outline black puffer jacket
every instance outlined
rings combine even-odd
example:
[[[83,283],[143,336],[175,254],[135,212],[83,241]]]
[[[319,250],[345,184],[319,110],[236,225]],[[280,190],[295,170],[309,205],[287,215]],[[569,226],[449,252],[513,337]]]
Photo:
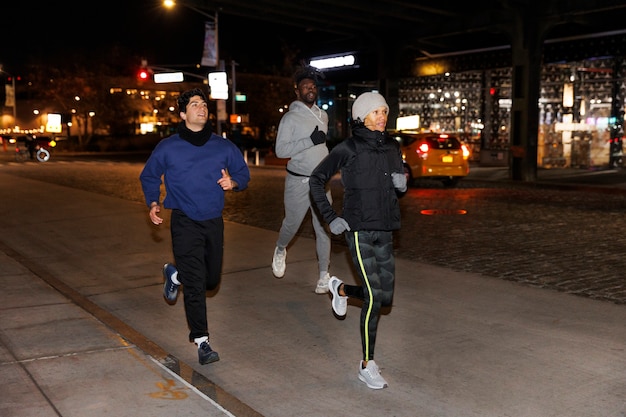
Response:
[[[327,157],[320,162],[311,175],[309,182],[312,197],[324,220],[329,223],[339,216],[326,197],[325,184],[340,170],[344,190],[343,211],[341,215],[348,223],[352,231],[367,230],[376,230],[387,231],[400,229],[400,210],[398,196],[403,195],[394,188],[391,172],[403,173],[402,159],[399,144],[384,132],[370,130],[360,124],[352,128],[352,136],[334,147]]]

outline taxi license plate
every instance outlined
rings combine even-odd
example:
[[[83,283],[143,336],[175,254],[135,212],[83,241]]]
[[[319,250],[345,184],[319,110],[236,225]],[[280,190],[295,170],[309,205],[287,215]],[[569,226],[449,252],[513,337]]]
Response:
[[[449,155],[446,155],[442,157],[442,162],[447,163],[452,163],[453,161],[453,156]]]

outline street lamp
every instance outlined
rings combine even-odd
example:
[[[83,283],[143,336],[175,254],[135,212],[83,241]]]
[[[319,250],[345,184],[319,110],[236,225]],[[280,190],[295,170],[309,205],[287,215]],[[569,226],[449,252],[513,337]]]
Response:
[[[174,0],[163,0],[163,4],[166,8],[170,9],[174,8],[177,4],[179,4],[205,16],[212,19],[216,16],[211,15],[202,10],[183,2],[179,3]]]
[[[201,65],[206,66],[214,66],[219,71],[224,71],[224,62],[219,60],[218,25],[218,16],[217,11],[212,15],[185,2],[178,2],[175,0],[164,0],[162,5],[170,10],[177,5],[186,7],[208,18],[210,21],[206,23],[204,52]],[[225,122],[226,118],[220,115],[226,115],[225,100],[219,99],[216,104],[217,106],[217,133],[221,135],[221,122]],[[233,82],[232,99],[232,111],[235,112],[235,67],[236,63],[232,61],[232,78]]]
[[[185,2],[177,2],[174,0],[163,0],[163,6],[168,9],[173,9],[177,4],[188,8],[208,18],[210,20],[205,23],[205,41],[203,55],[201,65],[213,67],[218,67],[219,63],[218,32],[218,13],[210,14],[200,9]]]
[[[42,134],[44,130],[44,129],[42,117],[43,117],[39,109],[35,109],[34,108],[33,113],[36,116],[37,124],[40,126],[36,129],[39,130]]]

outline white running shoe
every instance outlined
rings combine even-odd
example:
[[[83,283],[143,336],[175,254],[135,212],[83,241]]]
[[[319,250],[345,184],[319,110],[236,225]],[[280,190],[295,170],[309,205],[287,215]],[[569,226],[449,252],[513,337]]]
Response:
[[[324,294],[329,292],[329,287],[328,283],[329,283],[330,276],[327,272],[323,277],[318,280],[317,285],[315,291],[315,293],[320,294]]]
[[[287,252],[286,248],[280,253],[278,247],[276,247],[274,252],[272,264],[272,269],[273,273],[276,278],[282,278],[284,275],[286,267],[286,258]]]
[[[339,295],[339,287],[343,282],[335,276],[332,276],[328,283],[328,288],[332,296],[332,308],[336,315],[342,317],[346,315],[347,311],[347,301],[348,297]]]
[[[378,367],[374,360],[369,360],[367,364],[366,368],[362,368],[362,361],[359,362],[359,379],[366,384],[369,388],[374,389],[382,389],[388,387],[387,381],[380,375],[380,372]]]

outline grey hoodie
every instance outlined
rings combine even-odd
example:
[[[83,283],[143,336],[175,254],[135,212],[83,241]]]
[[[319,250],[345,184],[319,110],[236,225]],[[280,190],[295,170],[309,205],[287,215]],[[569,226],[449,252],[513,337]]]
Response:
[[[321,131],[327,134],[328,126],[328,116],[326,112],[315,105],[310,108],[301,101],[297,100],[291,103],[288,111],[282,118],[279,124],[275,149],[277,158],[290,158],[287,165],[287,170],[301,175],[310,176],[313,170],[324,157],[328,155],[328,149],[325,143],[314,145],[310,137],[316,126]]]

